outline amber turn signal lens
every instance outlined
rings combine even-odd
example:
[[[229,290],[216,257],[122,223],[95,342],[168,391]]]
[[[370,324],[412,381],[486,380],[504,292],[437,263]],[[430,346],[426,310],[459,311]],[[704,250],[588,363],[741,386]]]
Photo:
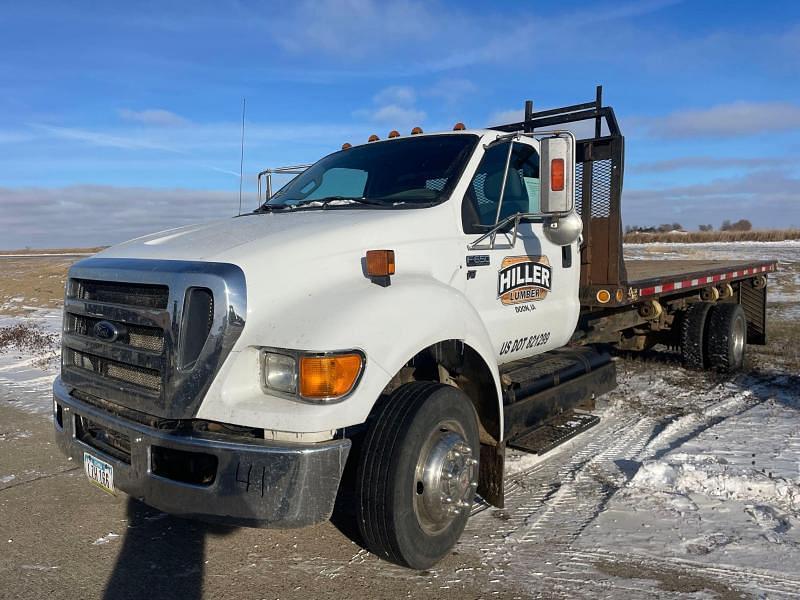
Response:
[[[395,275],[395,258],[393,250],[371,250],[366,252],[366,262],[367,274],[372,277]]]
[[[565,182],[565,162],[563,158],[559,158],[551,160],[551,171],[550,175],[551,187],[551,191],[563,191]]]
[[[300,358],[300,368],[299,373],[300,393],[304,398],[317,399],[339,398],[349,393],[355,385],[362,368],[363,360],[361,355],[353,353],[328,356],[305,356]]]

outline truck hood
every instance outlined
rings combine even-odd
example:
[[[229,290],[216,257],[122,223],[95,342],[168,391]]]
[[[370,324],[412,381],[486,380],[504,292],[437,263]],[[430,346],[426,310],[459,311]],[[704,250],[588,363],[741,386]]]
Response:
[[[105,250],[96,256],[106,258],[136,258],[174,260],[237,261],[237,256],[243,253],[248,255],[269,249],[287,250],[287,245],[299,243],[314,246],[343,249],[343,242],[348,241],[361,245],[400,239],[389,232],[395,232],[403,239],[415,233],[419,235],[419,228],[424,222],[426,230],[436,220],[433,213],[441,214],[444,205],[427,209],[385,210],[360,209],[302,210],[290,213],[272,213],[256,214],[171,229],[131,240]]]

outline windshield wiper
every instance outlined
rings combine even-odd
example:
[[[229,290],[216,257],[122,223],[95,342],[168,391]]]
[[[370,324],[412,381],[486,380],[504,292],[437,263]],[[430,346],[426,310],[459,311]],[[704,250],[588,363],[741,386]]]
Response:
[[[261,205],[252,212],[255,213],[261,213],[272,212],[278,210],[284,210],[292,207],[288,205],[284,204],[270,204],[266,203]]]
[[[273,204],[265,203],[255,210],[254,213],[271,212],[275,210],[287,210],[291,211],[304,208],[319,208],[324,209],[334,202],[341,201],[385,208],[390,208],[403,205],[410,207],[418,207],[422,208],[432,206],[438,204],[438,202],[420,202],[405,200],[390,200],[392,199],[381,200],[363,197],[339,196],[329,196],[321,198],[301,200],[293,204],[281,203],[283,204]]]
[[[291,207],[298,208],[318,203],[321,208],[325,208],[331,203],[337,201],[351,201],[355,203],[378,206],[388,206],[389,204],[382,202],[373,200],[363,197],[339,196],[328,196],[322,198],[302,200]]]

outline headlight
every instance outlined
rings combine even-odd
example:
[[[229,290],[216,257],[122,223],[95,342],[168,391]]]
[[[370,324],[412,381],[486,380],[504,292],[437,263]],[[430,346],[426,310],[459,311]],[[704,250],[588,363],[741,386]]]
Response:
[[[361,351],[355,350],[327,353],[305,353],[300,351],[277,349],[263,349],[262,354],[262,384],[265,392],[275,392],[279,395],[290,396],[302,401],[327,402],[339,400],[349,395],[357,385],[364,369],[365,357]]]
[[[280,392],[291,394],[296,393],[297,387],[297,364],[296,359],[292,356],[271,352],[265,352],[263,362],[264,383],[265,387]]]

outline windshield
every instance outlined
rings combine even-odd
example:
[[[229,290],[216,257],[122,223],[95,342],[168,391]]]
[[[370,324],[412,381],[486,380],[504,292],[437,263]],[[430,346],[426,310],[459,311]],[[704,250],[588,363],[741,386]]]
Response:
[[[455,134],[405,138],[354,147],[334,153],[320,160],[281,189],[266,203],[266,207],[324,206],[351,205],[361,207],[423,207],[440,203],[449,196],[477,142],[477,136],[466,134]]]

